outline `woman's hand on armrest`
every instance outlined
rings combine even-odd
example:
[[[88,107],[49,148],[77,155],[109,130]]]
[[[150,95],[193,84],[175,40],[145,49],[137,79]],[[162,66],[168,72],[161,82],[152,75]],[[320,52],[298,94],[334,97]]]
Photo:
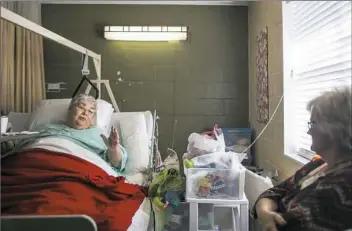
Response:
[[[122,150],[120,146],[118,133],[116,129],[117,128],[112,127],[111,130],[109,138],[102,134],[101,136],[104,142],[108,149],[108,156],[109,160],[112,165],[112,166],[117,167],[120,165],[122,157]]]
[[[265,212],[268,211],[277,211],[278,207],[277,203],[273,200],[266,198],[263,198],[259,199],[256,205],[256,209],[257,213],[258,214],[263,211]]]
[[[267,190],[260,195],[252,211],[255,218],[258,217],[262,224],[266,227],[265,231],[277,231],[276,224],[280,225],[284,225],[286,223],[280,214],[278,206],[282,199],[293,189],[298,186],[300,181],[311,171],[325,163],[322,159],[310,162],[297,171],[295,174],[279,184]]]
[[[261,198],[257,203],[255,208],[259,219],[264,228],[264,231],[278,231],[277,226],[279,225],[281,226],[286,224],[286,222],[281,215],[277,212],[278,206],[276,202],[270,199],[266,198]]]

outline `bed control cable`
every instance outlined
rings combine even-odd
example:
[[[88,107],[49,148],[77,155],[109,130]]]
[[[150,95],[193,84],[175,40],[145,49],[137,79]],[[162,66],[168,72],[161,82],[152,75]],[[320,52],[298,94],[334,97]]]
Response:
[[[241,154],[243,154],[247,152],[247,150],[251,148],[261,136],[267,128],[272,121],[274,117],[277,112],[278,109],[281,104],[284,97],[284,95],[283,93],[273,113],[268,121],[262,130],[255,139]]]

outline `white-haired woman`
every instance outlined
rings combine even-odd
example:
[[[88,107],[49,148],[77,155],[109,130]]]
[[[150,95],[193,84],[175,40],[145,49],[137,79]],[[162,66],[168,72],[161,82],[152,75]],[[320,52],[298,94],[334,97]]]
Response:
[[[307,109],[311,112],[311,117],[308,123],[308,133],[312,138],[312,142],[311,149],[322,157],[315,159],[300,169],[290,178],[278,185],[266,191],[259,197],[253,210],[254,216],[258,217],[264,227],[265,231],[335,231],[344,231],[352,228],[352,142],[351,87],[347,87],[325,92],[308,103]]]
[[[127,153],[124,147],[120,145],[118,133],[116,128],[111,128],[110,136],[108,137],[102,134],[98,128],[96,128],[96,121],[97,101],[91,96],[80,94],[71,100],[67,117],[66,122],[61,124],[47,124],[39,126],[34,130],[40,132],[39,136],[33,139],[26,140],[20,144],[19,149],[15,150],[16,152],[32,150],[33,149],[41,149],[53,152],[64,153],[68,153],[72,155],[78,155],[88,160],[92,159],[91,155],[99,155],[103,160],[111,165],[113,170],[119,175],[123,175],[127,159]]]

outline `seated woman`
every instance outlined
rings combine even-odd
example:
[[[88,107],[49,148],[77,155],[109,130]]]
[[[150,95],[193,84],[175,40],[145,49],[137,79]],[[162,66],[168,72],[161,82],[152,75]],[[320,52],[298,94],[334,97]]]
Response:
[[[54,152],[65,153],[76,155],[87,160],[92,160],[92,155],[98,155],[105,161],[110,164],[117,175],[123,175],[123,171],[125,167],[127,159],[127,153],[124,147],[121,146],[119,142],[119,137],[116,129],[112,127],[110,135],[108,138],[100,132],[100,130],[95,126],[96,122],[96,117],[97,101],[92,97],[84,94],[80,94],[71,100],[66,121],[62,124],[47,124],[39,126],[34,130],[40,132],[38,137],[26,140],[20,143],[19,147],[14,151],[18,152],[23,151],[28,151],[34,149],[41,149]]]
[[[259,197],[253,210],[255,219],[257,216],[266,231],[343,231],[352,228],[352,151],[351,94],[351,90],[349,87],[326,92],[309,102],[307,108],[311,114],[308,133],[312,138],[312,142],[311,149],[322,157],[305,165],[292,176],[280,184],[266,191]]]

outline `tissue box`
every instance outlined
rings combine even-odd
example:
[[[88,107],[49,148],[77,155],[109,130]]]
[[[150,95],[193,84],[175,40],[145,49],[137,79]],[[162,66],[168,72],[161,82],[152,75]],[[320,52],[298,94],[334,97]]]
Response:
[[[231,199],[242,199],[244,194],[245,172],[245,168],[240,164],[236,170],[232,169],[226,169],[204,168],[191,168],[187,169],[186,190],[186,199],[207,199],[211,200],[218,199],[222,199],[226,200]]]

